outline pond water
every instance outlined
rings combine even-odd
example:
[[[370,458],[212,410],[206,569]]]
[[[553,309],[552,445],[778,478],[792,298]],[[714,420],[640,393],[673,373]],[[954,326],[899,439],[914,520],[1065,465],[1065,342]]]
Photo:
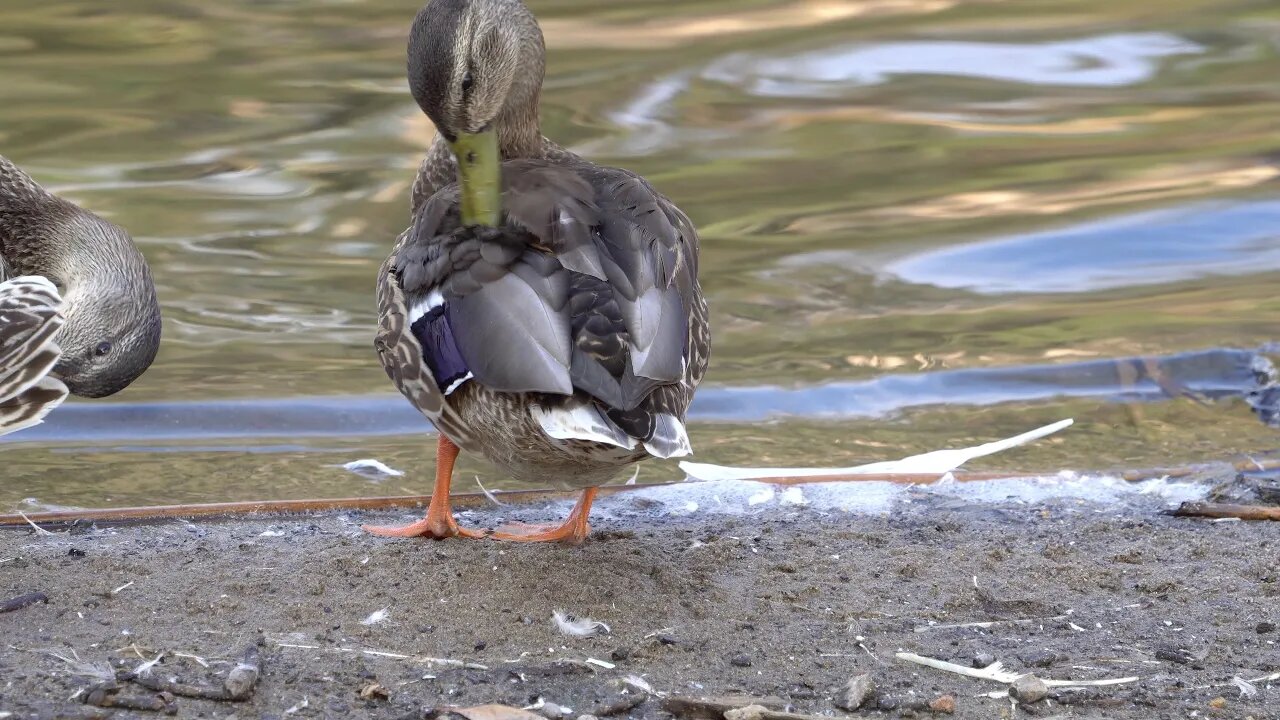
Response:
[[[1247,396],[1267,381],[1269,343],[1280,338],[1280,8],[1269,2],[1178,0],[1155,4],[1069,0],[1041,3],[947,0],[663,0],[627,3],[533,0],[550,49],[543,113],[545,133],[593,159],[638,170],[685,209],[701,228],[703,284],[712,306],[713,365],[689,421],[698,461],[728,464],[849,465],[995,439],[1069,416],[1077,425],[1053,438],[973,466],[1035,470],[1127,468],[1235,458],[1272,450],[1279,436],[1253,413]],[[69,401],[40,428],[8,438],[3,447],[0,507],[89,506],[427,492],[433,459],[431,427],[394,392],[373,355],[373,280],[379,265],[407,221],[407,188],[433,130],[409,97],[403,75],[405,37],[417,0],[60,0],[7,0],[0,9],[0,150],[51,188],[130,229],[152,263],[165,312],[164,347],[153,368],[128,391],[104,401]],[[455,487],[512,487],[497,471],[467,460]],[[378,481],[342,469],[344,462],[374,457],[408,474]],[[674,462],[644,465],[641,482],[680,478]]]

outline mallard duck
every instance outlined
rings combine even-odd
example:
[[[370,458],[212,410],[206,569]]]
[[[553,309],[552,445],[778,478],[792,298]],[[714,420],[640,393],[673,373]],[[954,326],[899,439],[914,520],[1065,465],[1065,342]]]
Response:
[[[160,312],[150,271],[141,253],[124,230],[43,189],[9,160],[0,158],[0,434],[35,425],[70,393],[87,397],[105,397],[128,386],[149,367],[158,350],[161,330]]]
[[[408,45],[409,82],[414,99],[435,125],[438,134],[414,184],[412,226],[400,236],[378,277],[379,332],[374,343],[390,380],[439,430],[436,483],[425,519],[404,527],[366,527],[384,536],[482,537],[485,533],[458,527],[449,507],[450,474],[460,449],[479,454],[523,482],[583,489],[576,507],[562,525],[513,527],[491,535],[501,540],[582,542],[589,531],[588,516],[596,490],[626,466],[649,457],[669,458],[691,454],[683,418],[710,357],[707,307],[698,282],[698,238],[689,217],[635,172],[592,164],[541,136],[538,118],[545,53],[541,31],[531,12],[518,0],[434,0],[416,15]]]

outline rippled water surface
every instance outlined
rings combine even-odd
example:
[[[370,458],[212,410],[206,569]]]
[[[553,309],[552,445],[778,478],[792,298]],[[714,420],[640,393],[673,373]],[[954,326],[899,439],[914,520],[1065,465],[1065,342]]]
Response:
[[[1270,2],[1015,2],[944,0],[657,0],[629,3],[533,0],[551,50],[542,118],[548,135],[594,159],[639,170],[683,207],[702,228],[703,282],[713,310],[714,362],[690,424],[699,460],[732,464],[847,465],[1008,435],[1069,415],[1078,425],[1047,442],[984,461],[983,467],[1104,469],[1232,458],[1270,451],[1279,436],[1252,413],[1245,396],[1266,381],[1268,344],[1280,338],[1280,8]],[[153,368],[127,392],[105,401],[68,403],[43,426],[4,444],[0,506],[121,504],[425,492],[432,462],[430,427],[392,389],[373,356],[372,280],[407,219],[407,190],[433,129],[409,98],[403,76],[405,35],[418,0],[58,0],[7,0],[0,7],[0,149],[51,188],[129,228],[153,265],[166,313],[165,347]],[[379,482],[344,471],[343,462],[374,456],[408,474]],[[478,462],[467,462],[456,486],[470,490],[472,470],[495,488],[511,484]],[[641,480],[678,478],[674,464],[651,463]]]

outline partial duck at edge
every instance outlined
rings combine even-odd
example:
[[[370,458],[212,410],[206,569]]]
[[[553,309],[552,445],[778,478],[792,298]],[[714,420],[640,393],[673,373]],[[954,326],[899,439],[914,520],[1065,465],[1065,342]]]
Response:
[[[47,191],[6,158],[0,156],[0,435],[35,425],[70,393],[86,397],[105,397],[126,388],[148,368],[157,354],[161,332],[161,317],[152,276],[143,256],[126,231]]]

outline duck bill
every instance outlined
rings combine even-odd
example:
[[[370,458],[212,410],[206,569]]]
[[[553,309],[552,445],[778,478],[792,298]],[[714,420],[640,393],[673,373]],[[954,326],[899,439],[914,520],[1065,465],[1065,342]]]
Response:
[[[495,227],[499,225],[500,211],[500,160],[496,132],[491,128],[476,133],[461,133],[450,144],[457,160],[459,182],[461,193],[463,223],[467,225],[485,225]]]

